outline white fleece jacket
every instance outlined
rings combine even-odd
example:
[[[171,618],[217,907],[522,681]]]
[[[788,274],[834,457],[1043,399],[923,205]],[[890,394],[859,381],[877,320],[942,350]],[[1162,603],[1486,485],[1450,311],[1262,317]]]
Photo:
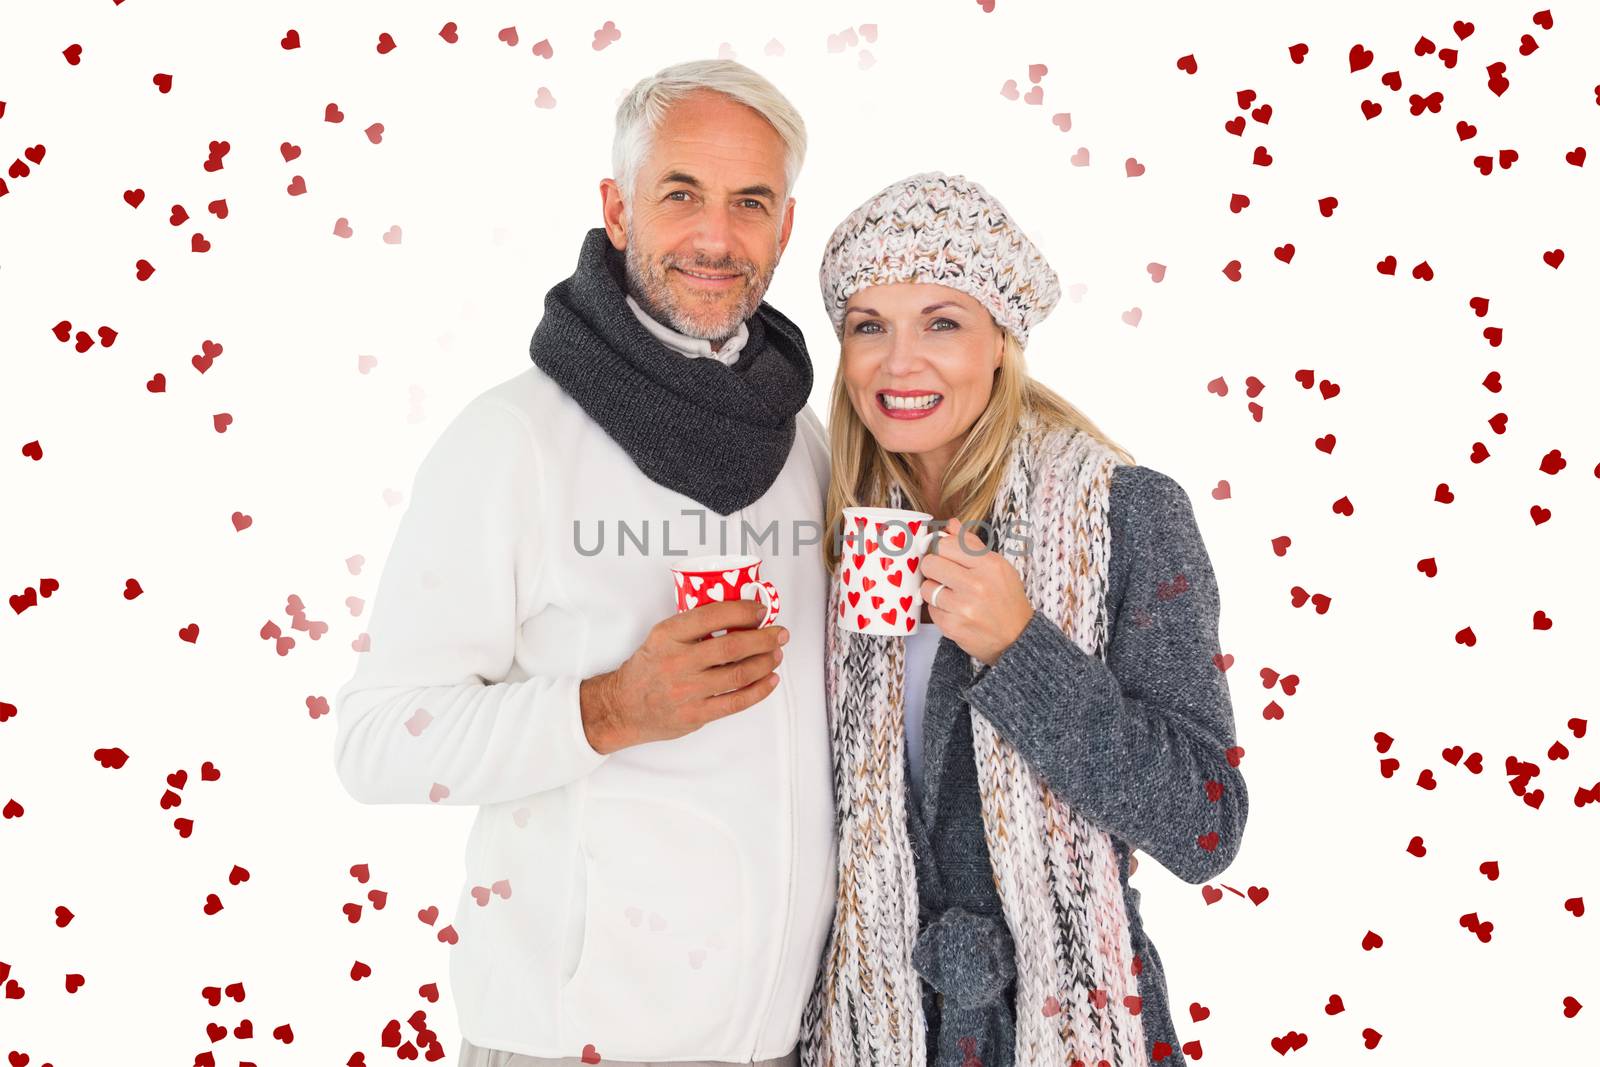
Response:
[[[578,1056],[591,1044],[603,1060],[757,1060],[782,1056],[797,1044],[800,1017],[824,948],[835,894],[835,838],[822,661],[826,591],[820,530],[829,463],[821,423],[808,407],[798,416],[795,445],[777,481],[753,506],[726,518],[648,480],[595,422],[541,370],[534,366],[474,398],[445,429],[420,466],[378,588],[358,669],[336,695],[338,777],[363,802],[478,805],[467,846],[450,970],[463,1035],[477,1046],[543,1057]],[[671,564],[689,554],[756,554],[781,594],[780,622],[791,630],[776,688],[760,703],[681,738],[599,754],[587,742],[578,705],[580,680],[618,667],[674,608]]]

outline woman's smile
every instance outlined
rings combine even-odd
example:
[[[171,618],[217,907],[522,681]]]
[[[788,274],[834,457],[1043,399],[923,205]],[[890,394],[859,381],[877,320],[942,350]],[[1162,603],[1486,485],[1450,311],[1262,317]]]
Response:
[[[943,394],[922,390],[881,390],[876,395],[879,410],[890,418],[901,419],[919,419],[927,417],[943,403]]]

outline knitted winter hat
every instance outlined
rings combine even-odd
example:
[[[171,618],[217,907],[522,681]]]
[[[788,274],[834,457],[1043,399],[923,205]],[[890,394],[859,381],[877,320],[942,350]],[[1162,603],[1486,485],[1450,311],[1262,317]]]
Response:
[[[1025,346],[1029,329],[1051,311],[1060,297],[1060,284],[1054,270],[1001,206],[981,185],[964,177],[935,171],[918,174],[891,184],[852,212],[834,231],[826,247],[820,271],[821,291],[836,333],[842,339],[845,305],[852,294],[867,286],[902,282],[939,283],[969,294]]]

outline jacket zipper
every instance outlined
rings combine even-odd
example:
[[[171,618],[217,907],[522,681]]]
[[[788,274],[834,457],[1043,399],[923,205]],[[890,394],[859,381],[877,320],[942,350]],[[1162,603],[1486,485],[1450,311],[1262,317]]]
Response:
[[[777,958],[767,1002],[758,1023],[754,1039],[747,1059],[753,1063],[759,1043],[765,1031],[776,996],[777,986],[787,959],[787,942],[792,915],[793,880],[796,867],[795,851],[797,838],[795,785],[796,781],[793,699],[785,683],[785,714],[787,725],[789,764],[788,800],[790,853],[788,869],[785,873],[785,900],[784,919],[777,947]]]

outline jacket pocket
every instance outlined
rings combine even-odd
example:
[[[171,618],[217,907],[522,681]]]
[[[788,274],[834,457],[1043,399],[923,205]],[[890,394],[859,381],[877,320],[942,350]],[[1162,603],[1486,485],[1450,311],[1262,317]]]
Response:
[[[592,1042],[607,1058],[652,1060],[725,1052],[750,1023],[749,991],[743,989],[747,887],[735,838],[719,823],[705,815],[656,799],[590,798],[582,840],[586,888],[582,946],[575,971],[560,989],[558,1000],[562,1045],[577,1048]]]

